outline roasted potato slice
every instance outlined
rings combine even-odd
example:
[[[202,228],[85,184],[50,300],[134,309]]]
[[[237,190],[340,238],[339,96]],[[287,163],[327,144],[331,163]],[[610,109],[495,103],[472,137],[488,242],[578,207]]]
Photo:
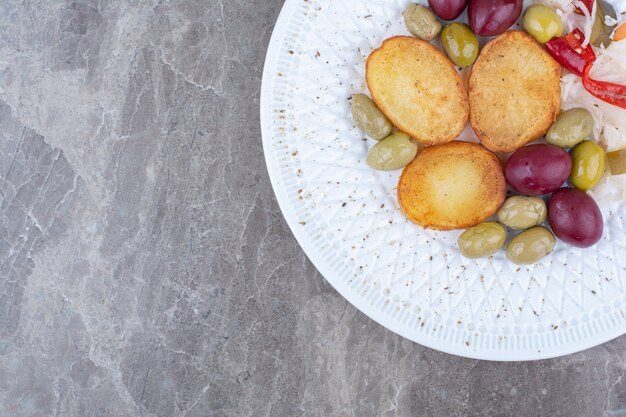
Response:
[[[372,52],[368,58],[366,68],[367,83],[373,99],[381,110],[392,122],[398,128],[420,142],[426,144],[438,144],[451,141],[461,133],[468,119],[469,109],[466,90],[452,63],[442,52],[429,43],[413,37],[397,36],[385,40],[382,46]]]
[[[495,38],[483,47],[471,71],[469,82],[470,123],[475,133],[486,148],[494,152],[512,152],[526,144],[543,136],[559,114],[561,103],[560,88],[561,66],[529,35],[520,31],[509,31]]]
[[[497,212],[505,199],[506,183],[502,168],[498,157],[478,144],[458,141],[425,148],[411,163],[404,168],[397,187],[399,205],[406,216],[414,222],[426,228],[445,230],[467,228],[478,224]]]

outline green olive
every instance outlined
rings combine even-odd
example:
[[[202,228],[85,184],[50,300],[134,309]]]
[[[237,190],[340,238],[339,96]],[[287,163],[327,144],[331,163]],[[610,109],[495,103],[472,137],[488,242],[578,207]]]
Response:
[[[546,135],[546,141],[550,144],[563,148],[569,148],[579,143],[593,132],[594,121],[590,112],[583,108],[572,108],[561,113],[555,122],[551,126]]]
[[[406,8],[403,13],[404,21],[407,30],[413,35],[426,41],[430,41],[436,37],[442,29],[442,25],[438,20],[433,12],[428,8],[422,5],[411,3]]]
[[[614,175],[620,175],[626,173],[626,149],[622,149],[620,150],[607,153],[607,158],[611,174]]]
[[[546,220],[547,214],[547,207],[543,199],[536,197],[518,196],[514,196],[507,199],[497,213],[497,217],[499,222],[512,229],[526,229],[541,224]]]
[[[374,139],[380,140],[390,135],[393,129],[393,125],[389,120],[369,97],[363,94],[354,94],[351,100],[351,109],[354,122],[359,129]]]
[[[572,163],[572,170],[569,179],[572,185],[577,188],[584,191],[591,189],[600,181],[605,172],[606,160],[606,156],[605,152],[601,146],[594,142],[589,140],[585,140],[579,144],[571,151]]]
[[[457,22],[453,22],[443,28],[441,35],[444,50],[452,62],[459,67],[466,67],[472,65],[476,59],[479,51],[479,44],[476,36],[467,25]]]
[[[562,20],[553,9],[544,5],[532,5],[527,8],[523,18],[523,26],[525,30],[539,42],[543,44],[555,37],[559,37],[562,35],[563,27]]]
[[[501,249],[506,239],[506,232],[503,226],[496,222],[485,222],[468,229],[461,234],[458,239],[458,244],[461,254],[468,258],[477,258],[489,256]]]
[[[412,141],[409,135],[400,132],[391,135],[374,145],[367,154],[367,164],[374,169],[379,170],[394,170],[402,168],[414,159],[418,150],[418,145]]]
[[[508,244],[506,250],[506,256],[512,262],[519,265],[535,263],[553,250],[557,241],[551,231],[544,227],[540,226],[536,226],[522,232],[513,238]]]

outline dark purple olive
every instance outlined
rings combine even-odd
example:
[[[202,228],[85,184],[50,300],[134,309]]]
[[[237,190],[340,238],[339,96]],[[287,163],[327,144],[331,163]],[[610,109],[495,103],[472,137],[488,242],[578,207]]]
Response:
[[[542,144],[522,147],[512,154],[506,162],[504,171],[507,182],[518,192],[525,195],[532,196],[549,193],[560,188],[569,176],[571,172],[572,163],[570,155],[565,151],[555,146]]]
[[[428,0],[428,3],[433,12],[439,17],[444,20],[453,20],[460,16],[460,15],[467,6],[469,0]]]
[[[514,24],[521,14],[523,4],[523,0],[471,0],[469,4],[468,13],[469,24],[473,32],[478,35],[487,36],[494,36],[503,33]]]
[[[568,188],[561,188],[553,193],[548,206],[548,218],[550,226],[557,237],[563,241],[577,247],[584,248],[591,246],[598,242],[602,236],[603,230],[603,220],[602,215],[598,206],[594,200],[584,192],[576,189]]]

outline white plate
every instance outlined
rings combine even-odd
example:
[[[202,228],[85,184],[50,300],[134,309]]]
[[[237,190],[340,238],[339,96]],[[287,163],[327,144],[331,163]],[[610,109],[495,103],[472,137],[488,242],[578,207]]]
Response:
[[[406,338],[438,350],[467,357],[494,360],[531,360],[567,354],[599,344],[626,332],[626,290],[625,274],[626,241],[623,203],[603,208],[605,231],[603,239],[591,249],[576,249],[559,242],[554,252],[538,264],[521,268],[508,262],[502,253],[488,260],[469,260],[460,256],[455,243],[460,232],[426,231],[406,220],[397,207],[395,188],[400,171],[386,173],[371,171],[365,164],[366,152],[374,141],[367,140],[352,126],[348,98],[352,93],[367,92],[364,80],[364,64],[366,56],[387,37],[407,33],[400,16],[407,0],[287,0],[275,27],[265,63],[261,99],[261,120],[265,158],[276,196],[285,217],[298,242],[321,273],[350,302],[374,320]]]

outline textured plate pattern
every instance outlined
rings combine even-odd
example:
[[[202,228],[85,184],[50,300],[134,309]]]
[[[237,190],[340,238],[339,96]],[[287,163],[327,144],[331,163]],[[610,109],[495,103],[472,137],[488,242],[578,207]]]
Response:
[[[460,257],[455,242],[460,232],[426,231],[406,220],[397,207],[395,186],[400,172],[381,173],[370,170],[365,163],[366,152],[374,142],[363,138],[350,121],[348,97],[353,93],[367,92],[364,80],[365,57],[387,37],[406,33],[400,14],[407,1],[287,0],[274,32],[264,73],[261,107],[264,149],[270,175],[281,208],[298,241],[324,276],[350,301],[375,320],[406,337],[431,347],[463,356],[499,360],[523,360],[550,357],[581,350],[620,335],[626,330],[626,269],[620,261],[626,254],[623,203],[604,207],[605,236],[593,249],[581,250],[559,243],[554,253],[535,266],[519,267],[508,262],[502,253],[487,260],[470,260]],[[468,128],[464,138],[472,138]]]

